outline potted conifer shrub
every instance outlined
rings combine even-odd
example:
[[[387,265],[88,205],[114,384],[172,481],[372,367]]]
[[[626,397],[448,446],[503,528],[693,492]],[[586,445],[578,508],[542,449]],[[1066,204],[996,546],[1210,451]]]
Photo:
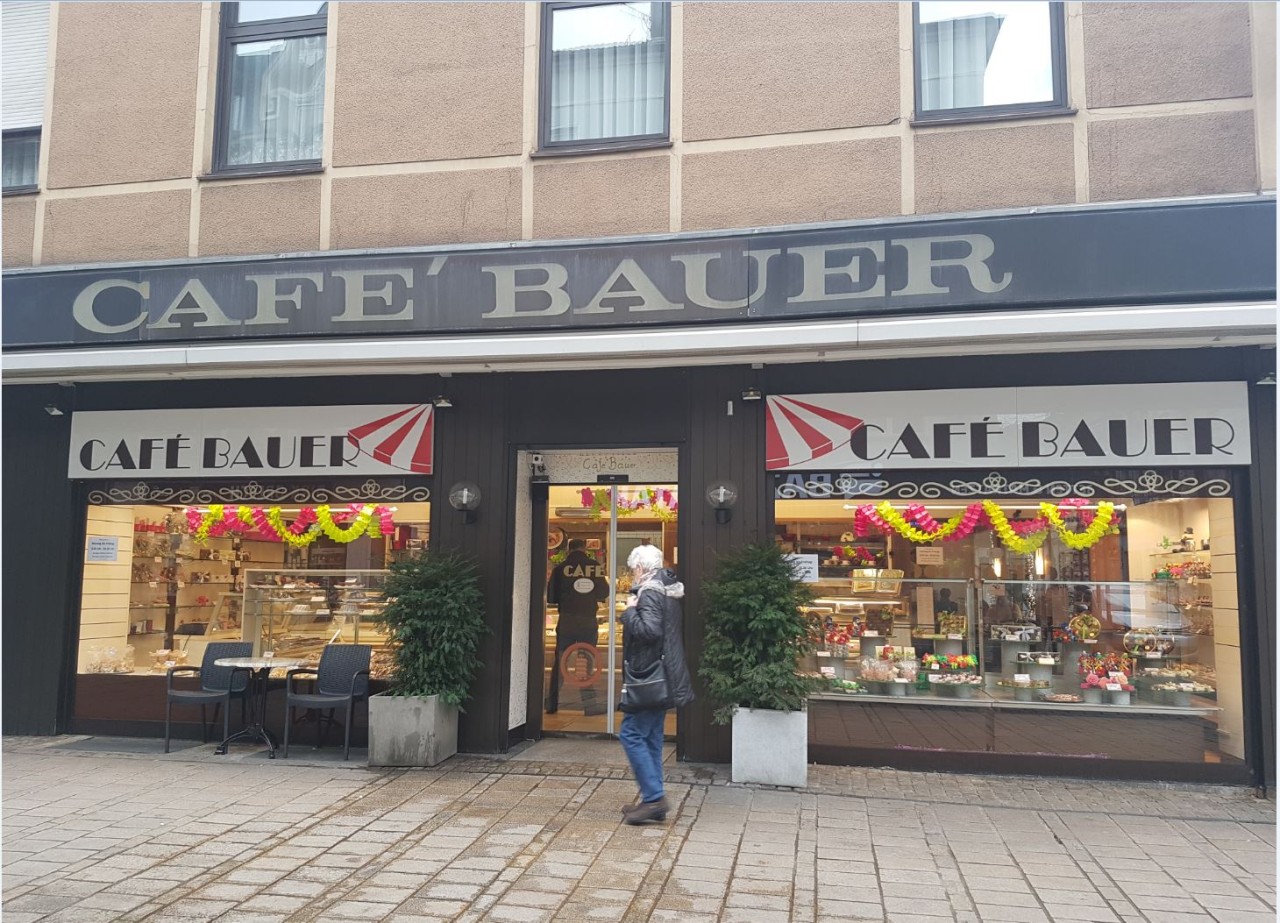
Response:
[[[425,550],[391,565],[383,590],[388,603],[378,619],[387,632],[396,667],[390,690],[369,699],[369,766],[433,766],[457,753],[458,716],[479,663],[477,653],[485,628],[483,599],[474,562],[455,552]]]
[[[715,576],[703,586],[706,642],[699,671],[717,708],[713,719],[720,724],[732,724],[732,781],[803,787],[807,781],[807,697],[814,684],[796,671],[796,664],[813,648],[806,621],[799,608],[811,598],[807,586],[799,580],[781,550],[771,544],[745,546],[720,559]]]

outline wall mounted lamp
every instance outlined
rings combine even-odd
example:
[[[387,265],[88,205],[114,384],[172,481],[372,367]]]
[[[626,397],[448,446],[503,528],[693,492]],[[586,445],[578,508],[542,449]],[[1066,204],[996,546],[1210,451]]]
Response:
[[[434,407],[439,409],[452,408],[453,404],[449,398],[443,395],[439,395],[432,398],[431,402]]]
[[[482,496],[480,490],[476,484],[464,481],[454,484],[451,488],[448,495],[448,501],[451,507],[463,513],[463,520],[465,524],[473,524],[476,520],[476,511],[480,504]]]
[[[739,494],[736,486],[732,481],[724,480],[717,480],[707,487],[705,495],[708,503],[715,511],[715,516],[717,524],[725,524],[731,521],[731,510],[738,500]]]
[[[757,401],[762,400],[763,396],[761,390],[756,387],[749,387],[742,392],[741,397],[742,401]]]

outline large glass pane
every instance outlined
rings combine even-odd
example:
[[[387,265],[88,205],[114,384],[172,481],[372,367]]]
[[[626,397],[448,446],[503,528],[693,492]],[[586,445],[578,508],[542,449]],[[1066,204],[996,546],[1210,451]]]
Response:
[[[920,748],[942,751],[1000,752],[1027,759],[1045,756],[1241,766],[1244,755],[1240,614],[1237,601],[1234,504],[1230,498],[1129,495],[1067,500],[1047,497],[890,500],[894,518],[885,520],[881,501],[866,498],[776,500],[777,542],[789,553],[805,556],[814,595],[809,608],[817,650],[799,669],[828,679],[817,699],[815,745],[843,750]],[[953,517],[973,517],[950,541],[914,541],[892,524],[895,520],[928,534]],[[1106,512],[1106,530],[1084,539],[1091,523]],[[1043,503],[1049,503],[1064,528],[1049,527]],[[886,525],[869,524],[868,510]],[[910,713],[876,711],[909,706]]]
[[[554,10],[552,22],[548,140],[553,143],[597,140],[662,134],[664,130],[667,53],[666,5],[662,3],[623,3]]]
[[[309,2],[309,0],[250,0],[250,2],[241,2],[237,4],[237,23],[245,23],[310,16],[323,12],[328,4],[324,2]]]
[[[3,137],[2,159],[3,169],[3,188],[10,188],[37,185],[40,138],[39,131]]]
[[[321,158],[325,65],[325,35],[234,44],[231,65],[230,94],[227,101],[226,164],[230,166],[312,160]]]
[[[1054,101],[1050,4],[1039,2],[923,2],[918,5],[920,22],[916,50],[920,75],[920,112]]]
[[[617,733],[620,716],[610,714],[621,689],[623,626],[616,620],[610,630],[608,602],[613,589],[617,617],[625,610],[631,576],[625,563],[632,550],[643,543],[662,548],[667,566],[677,565],[676,487],[628,485],[620,488],[557,485],[550,488],[547,545],[547,588],[544,626],[544,731],[552,733]],[[614,695],[610,700],[608,674],[611,648],[614,653]],[[616,528],[612,520],[611,488],[618,491]],[[666,734],[675,735],[675,712],[667,714]]]

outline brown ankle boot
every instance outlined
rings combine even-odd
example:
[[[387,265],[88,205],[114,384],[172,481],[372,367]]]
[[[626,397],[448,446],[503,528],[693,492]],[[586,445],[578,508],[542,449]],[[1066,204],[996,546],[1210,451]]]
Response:
[[[665,820],[670,806],[664,796],[655,802],[642,802],[623,814],[624,824],[631,825],[640,825],[651,821],[660,822]]]

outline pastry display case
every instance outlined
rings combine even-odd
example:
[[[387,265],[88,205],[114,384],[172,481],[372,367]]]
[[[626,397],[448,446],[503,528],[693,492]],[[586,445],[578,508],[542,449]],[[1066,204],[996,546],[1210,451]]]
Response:
[[[300,659],[317,664],[323,648],[329,644],[368,644],[374,647],[373,678],[386,678],[390,666],[386,632],[377,621],[384,606],[383,587],[387,572],[383,570],[276,569],[246,571],[243,639],[254,644],[254,653],[274,652],[274,656]]]

